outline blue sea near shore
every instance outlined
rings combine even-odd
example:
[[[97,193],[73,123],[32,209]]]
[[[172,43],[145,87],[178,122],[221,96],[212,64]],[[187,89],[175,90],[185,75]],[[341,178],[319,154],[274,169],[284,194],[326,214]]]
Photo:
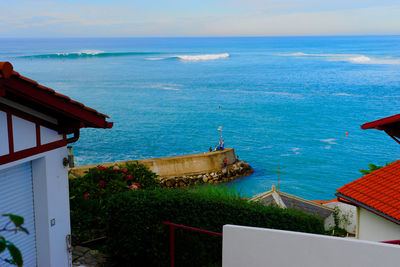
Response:
[[[376,130],[360,130],[360,124],[399,113],[400,95],[400,36],[334,36],[327,37],[196,38],[154,38],[0,39],[0,61],[10,61],[18,72],[108,115],[115,124],[112,130],[94,129],[82,129],[80,140],[73,145],[77,163],[83,164],[179,155],[204,152],[218,144],[220,132],[216,129],[222,125],[225,145],[234,148],[240,159],[248,161],[255,171],[254,175],[234,181],[236,189],[250,195],[269,190],[272,184],[277,184],[277,169],[281,168],[280,187],[282,191],[310,199],[333,199],[336,188],[360,177],[359,169],[367,168],[369,163],[381,165],[399,158],[400,146],[384,133]]]

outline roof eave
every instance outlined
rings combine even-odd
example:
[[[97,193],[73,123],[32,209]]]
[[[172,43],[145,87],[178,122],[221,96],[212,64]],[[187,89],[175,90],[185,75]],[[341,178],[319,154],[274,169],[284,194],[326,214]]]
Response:
[[[400,122],[400,114],[396,114],[396,115],[391,116],[377,120],[370,122],[364,123],[362,126],[361,124],[361,129],[374,129],[383,130],[386,125],[398,122]]]
[[[345,195],[339,192],[338,191],[335,195],[337,196],[339,201],[346,203],[345,201],[341,201],[341,199],[343,199],[352,203],[357,206],[361,207],[371,212],[388,220],[392,222],[400,225],[400,220],[398,220],[390,216],[363,203]]]
[[[74,120],[83,122],[83,124],[80,128],[88,127],[97,128],[103,128],[105,129],[113,127],[113,122],[106,121],[107,116],[91,109],[87,107],[83,107],[77,104],[68,103],[59,97],[43,91],[38,91],[35,84],[22,80],[12,76],[11,78],[5,80],[2,88],[5,88],[5,95],[9,89],[11,92],[31,101],[44,106],[49,109],[60,113]]]

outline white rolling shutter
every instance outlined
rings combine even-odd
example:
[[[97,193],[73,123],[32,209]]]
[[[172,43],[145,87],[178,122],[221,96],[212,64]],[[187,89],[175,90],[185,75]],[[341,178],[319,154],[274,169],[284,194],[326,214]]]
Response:
[[[13,243],[19,248],[22,254],[24,262],[24,266],[37,266],[36,255],[36,246],[34,212],[32,172],[31,162],[27,162],[19,165],[2,170],[0,170],[0,214],[10,213],[23,216],[25,220],[24,226],[31,233],[28,235],[22,232],[16,234],[12,232],[1,232],[0,234]],[[0,217],[0,227],[3,227],[7,221],[4,217]],[[1,253],[2,258],[10,258],[8,253]],[[3,266],[3,262],[0,262],[0,266]],[[12,266],[7,264],[6,264],[4,266]]]

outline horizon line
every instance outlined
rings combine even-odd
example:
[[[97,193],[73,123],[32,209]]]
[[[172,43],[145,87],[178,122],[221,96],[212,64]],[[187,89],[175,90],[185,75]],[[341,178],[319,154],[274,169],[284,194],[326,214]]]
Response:
[[[147,38],[261,38],[276,37],[280,38],[285,37],[362,37],[385,36],[400,36],[400,32],[396,34],[342,34],[312,35],[314,34],[306,35],[247,35],[237,35],[215,36],[209,35],[199,36],[40,36],[36,37],[28,36],[10,36],[6,37],[0,36],[0,39],[51,39],[84,38],[88,39],[97,38],[122,38],[120,39],[127,38],[125,39],[132,38],[144,39]]]

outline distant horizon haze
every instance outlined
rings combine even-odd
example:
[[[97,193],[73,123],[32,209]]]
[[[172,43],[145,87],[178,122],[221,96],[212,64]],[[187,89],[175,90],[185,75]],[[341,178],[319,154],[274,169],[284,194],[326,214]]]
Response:
[[[56,0],[52,1],[44,0],[29,1],[25,0],[1,1],[0,6],[0,37],[12,38],[19,37],[122,37],[233,37],[310,36],[387,35],[400,35],[400,2],[393,0],[383,0],[379,1],[367,0],[339,0],[332,2],[324,2],[313,0],[208,0],[201,1],[187,0],[164,0],[134,1],[118,0],[100,0],[95,2],[88,0]]]

